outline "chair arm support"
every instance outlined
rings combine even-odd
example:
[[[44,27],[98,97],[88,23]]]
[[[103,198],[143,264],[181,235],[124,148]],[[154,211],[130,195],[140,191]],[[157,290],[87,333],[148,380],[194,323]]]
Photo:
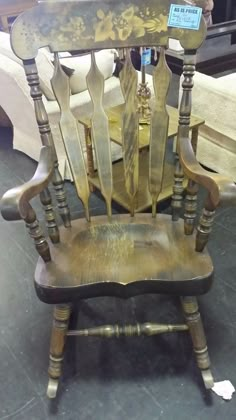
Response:
[[[1,212],[4,219],[10,221],[22,219],[26,219],[29,214],[31,207],[29,203],[31,199],[37,195],[44,190],[44,188],[48,186],[50,180],[53,173],[53,162],[51,148],[47,146],[43,146],[40,153],[40,157],[38,165],[35,173],[31,180],[20,186],[12,189],[6,192],[2,198],[0,203],[1,207]]]
[[[209,194],[208,201],[206,207],[209,211],[216,209],[219,205],[226,206],[236,206],[236,186],[233,181],[228,177],[213,173],[204,169],[198,162],[192,148],[191,141],[189,138],[179,136],[179,154],[181,163],[185,173],[190,179],[203,186],[208,190]]]

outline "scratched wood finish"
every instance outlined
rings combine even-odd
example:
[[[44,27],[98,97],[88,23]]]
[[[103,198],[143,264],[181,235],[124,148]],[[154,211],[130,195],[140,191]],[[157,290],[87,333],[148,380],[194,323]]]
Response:
[[[180,137],[180,141],[179,145],[181,162],[185,172],[191,180],[205,187],[208,192],[208,194],[198,229],[196,241],[196,249],[198,252],[202,252],[207,244],[212,227],[215,209],[220,205],[225,206],[236,206],[236,186],[233,180],[223,175],[213,173],[204,169],[198,162],[195,155],[189,138],[184,137]]]
[[[154,218],[156,215],[156,204],[160,193],[162,189],[166,148],[166,143],[168,138],[169,116],[166,106],[166,100],[171,79],[171,72],[166,62],[165,55],[165,51],[162,47],[160,54],[158,64],[153,73],[153,83],[155,95],[155,104],[152,110],[151,122],[150,139],[149,166],[149,189],[152,199],[152,214]]]
[[[61,374],[62,370],[63,357],[69,322],[71,312],[71,308],[70,304],[66,304],[62,305],[55,305],[54,309],[53,318],[53,323],[51,337],[50,348],[49,367],[48,371],[49,377],[49,382],[47,392],[47,396],[50,398],[55,398],[57,389],[58,380]]]
[[[187,192],[186,194],[184,208],[185,208],[184,215],[185,225],[184,223],[185,229],[185,235],[189,235],[193,234],[195,225],[195,221],[197,216],[197,203],[199,186],[195,182],[190,179],[188,181]],[[197,151],[198,139],[198,128],[194,128],[192,131],[192,135],[191,142],[193,150],[196,156]]]
[[[196,67],[196,53],[193,54],[185,53],[183,67],[182,95],[181,99],[179,115],[179,136],[184,137],[189,137],[190,125],[192,105],[192,98],[193,78]]]
[[[215,214],[215,210],[211,211],[207,210],[207,208],[204,208],[200,220],[199,225],[197,229],[196,244],[196,251],[198,252],[202,252],[206,245],[208,241],[210,234],[212,230],[214,219]]]
[[[57,225],[55,213],[53,207],[52,201],[51,194],[48,187],[47,186],[40,194],[40,199],[42,204],[44,208],[45,214],[46,223],[49,237],[53,243],[57,243],[60,241],[60,237],[59,230]]]
[[[202,374],[203,380],[205,384],[206,389],[211,389],[214,385],[214,380],[212,374],[210,370],[210,361],[208,353],[207,343],[205,334],[201,318],[199,311],[197,299],[196,297],[182,297],[181,301],[186,321],[189,328],[189,331],[192,339],[194,351],[196,356],[197,364]]]
[[[196,54],[192,55],[186,55],[184,60],[183,73],[184,79],[182,85],[183,91],[180,109],[180,131],[179,135],[183,137],[189,137],[191,115],[192,105],[192,98],[193,80],[194,74],[196,67]],[[196,214],[197,206],[197,200],[198,186],[191,178],[188,182],[187,192],[185,201],[184,224],[185,234],[188,235],[193,234],[195,225]],[[198,133],[193,130],[192,135],[192,143],[194,152],[196,155],[196,150],[198,138]]]
[[[174,183],[173,190],[172,207],[173,213],[173,220],[178,220],[182,208],[183,200],[183,192],[184,190],[183,185],[184,173],[179,158],[179,139],[184,137],[187,138],[189,137],[191,115],[192,101],[193,75],[194,77],[196,58],[196,54],[189,54],[185,53],[184,60],[183,69],[183,73],[184,79],[182,84],[182,88],[183,88],[179,114],[179,124],[177,142],[175,173]],[[185,217],[185,233],[187,234],[191,233],[189,223],[190,219]],[[191,225],[192,230],[194,225]]]
[[[89,209],[88,202],[90,193],[86,168],[84,159],[82,146],[78,128],[78,123],[70,109],[70,95],[69,78],[62,69],[57,55],[56,53],[54,62],[55,68],[53,77],[51,81],[53,91],[59,105],[61,114],[60,119],[60,127],[69,163],[78,195],[84,206],[86,218],[89,220]]]
[[[226,206],[236,206],[236,186],[233,180],[226,176],[220,174],[216,174],[209,171],[205,169],[201,166],[197,160],[191,144],[191,139],[183,137],[180,137],[179,147],[181,162],[182,165],[186,174],[190,179],[206,188],[208,195],[205,206],[208,211],[214,211],[219,205]]]
[[[173,332],[187,331],[188,329],[187,324],[172,325],[168,324],[168,325],[163,324],[145,323],[143,324],[137,323],[133,325],[121,325],[117,324],[113,325],[103,325],[96,327],[89,328],[77,330],[70,330],[67,332],[67,336],[92,337],[118,338],[122,336],[128,337],[141,336],[141,335],[150,336]]]
[[[194,143],[192,146],[189,136],[189,131],[191,112],[192,98],[193,78],[196,66],[196,54],[185,54],[183,71],[184,79],[182,85],[183,91],[180,109],[179,134],[178,141],[178,149],[181,162],[180,166],[182,172],[183,168],[189,178],[188,191],[190,193],[187,197],[187,212],[185,212],[185,234],[192,234],[194,229],[194,221],[195,217],[194,212],[196,206],[188,203],[190,197],[193,204],[197,199],[197,190],[196,181],[201,185],[204,185],[209,192],[198,228],[196,240],[196,249],[199,253],[204,249],[208,241],[212,227],[214,218],[214,212],[216,208],[220,203],[229,202],[233,203],[236,202],[236,188],[234,182],[226,177],[216,174],[212,174],[201,167],[194,156],[196,152]]]
[[[175,164],[174,179],[173,192],[171,205],[172,207],[172,219],[173,221],[177,221],[180,217],[183,202],[183,198],[184,186],[183,188],[184,174],[183,169],[180,162],[178,153],[175,153]]]
[[[197,292],[204,293],[211,285],[213,268],[211,260],[206,250],[202,253],[195,252],[194,245],[195,241],[193,236],[184,236],[183,231],[183,220],[173,223],[168,215],[158,214],[156,218],[152,218],[149,214],[136,214],[132,219],[129,215],[113,215],[112,222],[108,222],[106,216],[97,216],[88,224],[83,218],[73,222],[73,227],[72,231],[65,229],[61,229],[61,243],[57,247],[51,246],[52,260],[57,263],[46,265],[39,261],[36,272],[36,288],[41,299],[49,302],[62,303],[79,297],[84,298],[101,295],[105,293],[122,297],[126,297],[147,292],[154,292],[184,295]],[[66,280],[64,273],[67,273]]]
[[[51,148],[47,146],[42,146],[40,153],[39,162],[35,173],[31,179],[27,182],[6,192],[1,199],[1,212],[5,220],[13,221],[22,219],[25,220],[31,208],[30,202],[33,198],[41,193],[48,185],[51,179],[52,179],[54,167],[53,166],[53,161]]]
[[[172,0],[146,0],[145,3],[141,0],[132,1],[128,3],[111,0],[104,1],[70,1],[64,2],[60,1],[42,2],[34,8],[26,12],[18,18],[13,26],[11,38],[14,51],[19,58],[30,59],[36,56],[38,48],[50,45],[52,52],[91,49],[118,48],[142,46],[155,46],[159,45],[167,47],[169,38],[178,39],[184,49],[191,50],[199,48],[206,36],[206,27],[203,17],[200,23],[200,29],[197,31],[168,27],[168,20],[170,7],[173,2]],[[175,4],[186,5],[186,0],[175,0]],[[194,1],[198,4],[199,0]]]
[[[139,183],[138,192],[135,198],[135,212],[144,212],[148,208],[152,207],[152,202],[148,186],[149,158],[149,154],[147,150],[142,152],[139,156]],[[130,204],[130,200],[126,190],[124,172],[123,161],[122,160],[113,164],[113,200],[129,211],[130,213],[131,209]],[[163,187],[158,199],[158,203],[171,197],[173,185],[174,169],[173,164],[174,158],[168,157],[165,161],[164,172]],[[89,178],[92,185],[99,190],[100,186],[99,181],[97,174],[94,176]],[[185,189],[188,183],[185,179],[184,184]]]
[[[96,64],[94,52],[91,55],[91,67],[87,75],[87,85],[93,105],[93,113],[91,119],[92,131],[92,135],[95,149],[97,165],[101,189],[101,191],[106,202],[108,216],[111,217],[112,211],[111,206],[113,182],[112,181],[112,170],[111,147],[108,124],[108,118],[103,107],[104,83],[104,78]]]
[[[42,144],[51,147],[53,157],[54,165],[54,172],[52,181],[54,186],[59,212],[63,221],[64,225],[68,227],[70,226],[70,213],[66,198],[63,181],[60,173],[58,167],[58,161],[56,152],[55,147],[52,136],[48,117],[42,98],[42,92],[40,86],[39,78],[36,64],[34,59],[30,61],[24,61],[24,68],[30,89],[30,94],[34,102],[35,115],[38,126],[39,132],[41,139]]]
[[[212,285],[213,264],[204,246],[210,230],[214,211],[219,204],[236,205],[236,188],[233,182],[222,176],[209,173],[198,164],[189,137],[189,125],[191,110],[191,91],[194,66],[192,53],[200,46],[206,34],[206,27],[202,18],[199,31],[170,28],[167,24],[171,0],[149,0],[126,4],[108,0],[103,2],[51,1],[39,3],[36,7],[20,16],[14,24],[11,39],[14,52],[24,61],[26,72],[35,104],[36,116],[43,144],[55,153],[47,117],[44,107],[34,60],[40,47],[49,46],[52,52],[86,49],[91,51],[106,48],[128,48],[140,46],[153,46],[167,47],[169,37],[178,39],[186,52],[184,68],[183,96],[180,113],[177,153],[176,180],[173,203],[175,224],[168,215],[157,215],[154,219],[148,215],[122,215],[112,218],[96,217],[90,223],[84,218],[72,223],[71,229],[60,228],[61,242],[55,245],[47,242],[39,228],[36,216],[30,206],[29,200],[47,188],[51,175],[51,170],[44,155],[43,166],[39,163],[37,183],[33,180],[12,192],[3,199],[3,214],[5,218],[13,220],[20,217],[25,220],[40,256],[36,269],[35,284],[39,298],[45,302],[65,305],[56,311],[51,349],[48,396],[55,397],[60,376],[64,342],[69,316],[69,302],[77,299],[105,295],[114,295],[125,298],[133,295],[153,292],[186,296],[183,300],[184,311],[193,340],[194,347],[206,387],[211,386],[211,377],[204,338],[195,299],[189,297],[207,292]],[[129,53],[121,77],[122,89],[126,103],[123,124],[124,133],[123,137],[127,186],[132,199],[136,196],[138,173],[138,146],[136,102],[137,76],[131,66]],[[184,236],[182,220],[177,220],[182,199],[181,193],[183,172],[182,167],[191,180],[206,187],[209,193],[198,232],[196,251],[194,235]],[[93,118],[95,146],[97,136],[101,135],[96,129],[96,111],[101,118],[102,130],[107,145],[107,123],[102,112],[102,98],[103,82],[93,61],[90,77],[95,76],[96,86],[90,81],[90,91],[95,108]],[[66,226],[70,225],[69,213],[55,155],[54,160],[54,176],[58,205]],[[175,0],[178,5],[186,4],[186,0]],[[109,152],[106,146],[104,152],[108,163]],[[160,92],[159,105],[166,94]],[[164,135],[159,145],[163,153]],[[156,155],[154,144],[151,154]],[[201,5],[202,0],[198,0],[195,5]],[[111,179],[109,171],[107,182]]]
[[[27,213],[27,216],[25,217],[26,227],[28,228],[29,232],[30,235],[34,242],[35,246],[36,249],[39,255],[41,256],[44,263],[49,262],[51,259],[51,255],[48,242],[47,241],[38,222],[36,214],[33,208],[31,207]]]
[[[39,163],[35,173],[31,180],[20,186],[7,191],[1,199],[1,211],[2,215],[5,219],[10,221],[23,219],[24,220],[35,245],[36,249],[45,262],[49,261],[51,257],[48,244],[39,225],[35,212],[30,203],[31,199],[42,192],[48,185],[52,176],[54,167],[53,166],[52,152],[50,146],[43,146],[40,153]]]
[[[195,220],[197,216],[197,196],[199,188],[197,184],[193,181],[192,180],[188,180],[188,182],[186,192],[184,210],[184,216],[185,224],[184,226],[186,235],[190,235],[193,234],[195,225]]]
[[[122,133],[123,153],[125,180],[126,189],[130,199],[131,216],[134,216],[135,202],[135,197],[138,191],[139,173],[139,125],[137,109],[138,105],[137,96],[137,92],[138,76],[132,64],[129,49],[126,52],[126,58],[124,66],[120,74],[120,82],[123,95],[125,102],[124,110],[122,120]]]

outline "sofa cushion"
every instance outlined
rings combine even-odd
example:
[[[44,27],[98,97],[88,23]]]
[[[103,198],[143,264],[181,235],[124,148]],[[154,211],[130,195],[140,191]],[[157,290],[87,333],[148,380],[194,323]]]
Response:
[[[44,94],[48,100],[55,100],[55,98],[51,86],[50,80],[53,74],[54,68],[53,64],[51,60],[51,53],[45,48],[40,49],[36,59],[36,62],[39,74],[41,88]],[[16,62],[22,66],[22,62],[13,52],[11,48],[10,41],[10,37],[8,33],[0,32],[0,53]]]
[[[89,71],[91,64],[91,55],[89,54],[78,56],[73,56],[60,59],[61,64],[74,70],[74,72],[70,78],[70,84],[72,95],[86,90],[87,88],[86,77]],[[105,50],[99,51],[95,53],[96,62],[99,69],[103,75],[105,80],[112,76],[113,72],[114,64],[114,58],[116,51],[112,49]]]
[[[81,92],[87,89],[86,84],[86,76],[90,68],[91,60],[90,54],[78,56],[72,56],[67,53],[69,57],[63,57],[63,53],[60,60],[61,64],[67,69],[66,74],[71,75],[70,80],[71,92],[74,94]],[[53,75],[54,69],[53,60],[53,56],[47,48],[41,48],[38,53],[36,60],[40,80],[40,84],[42,91],[48,100],[55,100],[50,81]],[[110,49],[97,52],[95,54],[97,64],[104,77],[105,80],[112,76],[114,64],[114,58],[115,50]],[[0,53],[21,65],[22,65],[22,61],[13,53],[10,43],[10,37],[8,33],[2,32],[0,30]]]
[[[235,121],[234,117],[236,106],[236,95],[233,88],[236,78],[235,73],[222,77],[216,78],[196,72],[194,79],[192,110],[193,114],[197,115],[205,120],[205,126],[201,126],[199,130],[199,138],[197,150],[197,157],[200,163],[209,168],[223,175],[231,177],[236,181],[236,167],[235,154],[236,138]]]

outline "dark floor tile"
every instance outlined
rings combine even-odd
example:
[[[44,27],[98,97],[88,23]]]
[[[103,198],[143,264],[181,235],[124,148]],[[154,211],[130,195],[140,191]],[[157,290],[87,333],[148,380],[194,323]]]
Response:
[[[23,153],[22,152],[14,151],[14,155],[12,155],[12,150],[8,150],[4,152],[4,156],[1,156],[1,161],[3,161],[8,167],[11,170],[12,174],[16,175],[20,179],[21,183],[25,182],[31,179],[35,172],[37,166],[35,161],[31,159]]]
[[[31,314],[22,307],[22,313],[18,316],[17,327],[10,327],[7,329],[1,331],[1,337],[11,346],[12,350],[17,356],[18,361],[28,378],[31,382],[33,390],[38,397],[45,396],[48,379],[47,372],[49,361],[49,347],[52,322],[52,309],[47,305],[40,303],[43,308],[38,308],[38,304],[36,302],[34,310]]]
[[[14,419],[19,414],[26,415],[28,408],[32,407],[36,402],[37,397],[34,391],[30,380],[25,373],[18,359],[18,355],[9,347],[1,337],[0,346],[1,361],[0,368],[0,375],[1,379],[0,384],[0,394],[1,398],[0,413],[1,419],[8,418]]]
[[[11,417],[9,418],[16,420],[25,420],[27,419],[32,420],[48,420],[50,417],[45,406],[41,400],[40,398],[35,398],[30,404],[26,405],[26,406]]]
[[[0,186],[0,195],[2,196],[7,190],[23,183],[20,177],[14,174],[7,164],[0,160],[0,181],[1,179]]]
[[[219,217],[213,227],[208,246],[209,251],[214,263],[217,276],[225,280],[228,279],[228,280],[233,279],[236,268],[236,260],[232,257],[236,252],[236,239],[234,233],[232,233],[227,229],[224,228],[220,223],[221,218]],[[235,217],[236,220],[236,214]]]
[[[218,224],[222,227],[230,232],[230,234],[234,235],[235,237],[236,233],[236,211],[235,207],[231,207],[231,208],[222,209],[221,217],[216,219],[217,224]],[[236,241],[236,238],[234,238],[234,241]]]

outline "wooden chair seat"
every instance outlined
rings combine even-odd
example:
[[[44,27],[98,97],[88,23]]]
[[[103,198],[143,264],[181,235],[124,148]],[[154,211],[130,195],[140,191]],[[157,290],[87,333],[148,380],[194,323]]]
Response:
[[[60,228],[61,243],[50,246],[52,261],[45,264],[40,256],[36,270],[35,281],[37,293],[41,300],[48,303],[61,303],[80,298],[86,298],[103,295],[112,295],[126,297],[144,293],[157,293],[188,295],[197,295],[207,292],[212,282],[213,266],[207,251],[200,253],[195,252],[195,237],[184,235],[183,223],[182,219],[174,223],[168,215],[158,215],[155,220],[150,214],[136,214],[133,219],[128,215],[113,216],[112,222],[107,222],[107,217],[103,216],[94,217],[91,224],[83,219],[73,221],[71,229]]]

